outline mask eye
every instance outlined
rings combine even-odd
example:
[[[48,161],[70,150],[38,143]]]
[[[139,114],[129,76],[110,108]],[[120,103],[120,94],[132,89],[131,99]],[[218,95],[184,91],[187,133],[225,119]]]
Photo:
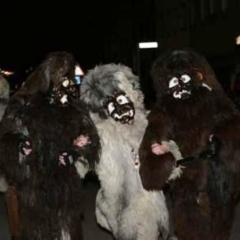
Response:
[[[107,107],[109,114],[111,114],[115,109],[113,102],[110,102]]]
[[[172,88],[176,86],[176,84],[177,86],[179,82],[177,78],[175,77],[173,77],[169,82],[169,88]]]
[[[64,80],[62,84],[64,87],[68,87],[70,85],[70,81],[67,79],[65,81]]]
[[[116,99],[118,103],[118,104],[123,105],[121,104],[125,104],[129,102],[127,98],[128,97],[123,96],[125,95],[121,95],[116,98]]]
[[[186,83],[190,81],[191,79],[191,77],[189,75],[185,74],[181,76],[181,81],[184,83]]]

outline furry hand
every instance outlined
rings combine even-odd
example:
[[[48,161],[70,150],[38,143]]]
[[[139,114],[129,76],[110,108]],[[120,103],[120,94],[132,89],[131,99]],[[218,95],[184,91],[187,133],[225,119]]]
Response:
[[[79,136],[75,139],[74,138],[73,145],[79,147],[83,147],[91,143],[91,141],[90,141],[88,136],[81,135]]]
[[[32,151],[30,142],[27,140],[23,140],[25,141],[20,142],[20,147],[19,145],[20,151],[24,156],[25,156],[29,155]]]
[[[59,159],[59,165],[68,166],[72,165],[74,162],[74,158],[72,154],[67,152],[65,152],[60,155],[58,161]]]
[[[151,147],[152,152],[157,155],[161,155],[167,152],[169,152],[169,147],[166,143],[162,142],[161,144],[157,143],[152,144]]]

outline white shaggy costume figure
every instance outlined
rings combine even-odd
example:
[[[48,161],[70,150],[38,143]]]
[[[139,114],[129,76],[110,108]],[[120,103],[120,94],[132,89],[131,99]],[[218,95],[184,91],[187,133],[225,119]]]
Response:
[[[96,212],[97,222],[103,227],[111,231],[116,239],[127,240],[148,240],[167,239],[168,235],[168,214],[165,202],[165,198],[162,191],[147,191],[143,189],[139,175],[139,170],[138,149],[147,125],[146,115],[146,111],[143,105],[143,95],[139,87],[139,82],[137,76],[133,75],[131,69],[123,65],[109,64],[98,66],[88,72],[83,79],[81,87],[81,99],[88,104],[91,111],[91,116],[98,130],[101,142],[102,150],[102,154],[96,169],[100,182],[101,186],[96,199]]]

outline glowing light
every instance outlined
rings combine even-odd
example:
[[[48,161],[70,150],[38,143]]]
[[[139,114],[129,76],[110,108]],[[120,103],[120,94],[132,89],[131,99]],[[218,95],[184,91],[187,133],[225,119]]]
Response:
[[[240,35],[236,37],[236,45],[240,45]]]
[[[80,76],[84,75],[84,73],[78,64],[77,66],[76,64],[75,71],[75,75],[79,75]]]
[[[158,48],[158,43],[156,42],[141,42],[143,43],[139,43],[139,47],[140,49],[147,48]]]
[[[14,74],[14,72],[5,70],[1,70],[0,73],[6,76],[9,76]]]

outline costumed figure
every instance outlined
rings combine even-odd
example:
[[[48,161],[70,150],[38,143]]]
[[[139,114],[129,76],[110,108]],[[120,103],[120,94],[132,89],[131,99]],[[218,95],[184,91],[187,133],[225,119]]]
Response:
[[[235,208],[240,195],[240,115],[232,101],[227,97],[210,66],[204,57],[194,51],[186,49],[181,49],[168,52],[160,57],[153,65],[152,72],[157,99],[156,103],[148,117],[149,122],[139,150],[140,162],[140,174],[144,188],[148,190],[159,190],[164,189],[168,200],[170,214],[176,236],[180,240],[225,240],[229,239]],[[179,149],[181,157],[200,156],[194,160],[179,164],[178,159],[168,149],[166,142],[175,142]],[[216,143],[215,153],[210,156],[202,154],[213,137]],[[178,173],[173,177],[174,172]]]
[[[143,94],[140,89],[138,77],[134,75],[129,67],[119,64],[108,64],[97,66],[85,75],[81,87],[81,99],[87,103],[91,112],[91,116],[97,128],[100,137],[102,150],[100,160],[96,166],[96,171],[101,184],[96,199],[96,214],[97,222],[104,228],[110,231],[116,239],[126,240],[167,239],[168,235],[168,214],[165,202],[165,198],[162,191],[147,191],[143,189],[139,174],[139,166],[138,149],[147,124],[146,115],[146,111],[143,104]]]
[[[0,122],[2,118],[8,103],[10,95],[10,86],[8,82],[2,74],[0,74]],[[0,192],[5,192],[7,190],[8,186],[8,185],[5,178],[3,173],[1,171],[1,167],[0,169]]]
[[[81,226],[82,216],[83,193],[81,188],[82,180],[87,172],[94,168],[94,164],[98,159],[100,147],[100,143],[96,128],[91,119],[85,105],[79,100],[79,87],[75,83],[75,70],[78,66],[71,54],[63,51],[50,53],[42,63],[32,72],[23,85],[10,100],[2,121],[0,145],[0,166],[4,171],[9,185],[14,186],[16,190],[19,209],[19,229],[15,238],[21,240],[82,240],[82,230]]]

